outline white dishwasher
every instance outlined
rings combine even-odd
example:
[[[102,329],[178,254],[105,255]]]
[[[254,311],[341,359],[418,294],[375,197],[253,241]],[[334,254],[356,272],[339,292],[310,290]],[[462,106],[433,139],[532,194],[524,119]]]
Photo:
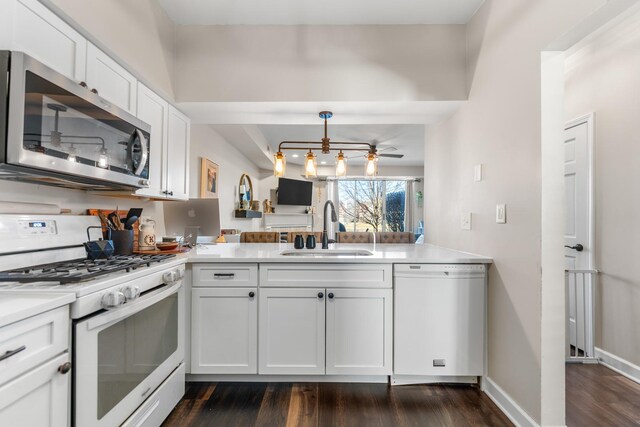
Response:
[[[452,264],[395,264],[394,272],[394,375],[405,376],[430,376],[437,377],[444,382],[454,378],[443,377],[482,376],[484,371],[486,265]]]

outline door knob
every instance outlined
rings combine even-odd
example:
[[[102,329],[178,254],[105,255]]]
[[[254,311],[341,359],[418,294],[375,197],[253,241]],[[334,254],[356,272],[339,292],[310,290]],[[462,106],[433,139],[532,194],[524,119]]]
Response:
[[[574,246],[565,245],[565,248],[567,248],[575,250],[579,252],[581,252],[584,250],[584,246],[581,244],[577,244]]]

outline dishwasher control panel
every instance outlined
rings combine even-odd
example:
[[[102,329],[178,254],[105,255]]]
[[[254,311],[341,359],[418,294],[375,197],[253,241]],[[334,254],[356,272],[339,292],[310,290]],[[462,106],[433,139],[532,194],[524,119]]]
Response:
[[[486,272],[486,266],[483,264],[394,264],[394,273],[408,273],[413,274],[428,273],[475,274],[482,274]]]

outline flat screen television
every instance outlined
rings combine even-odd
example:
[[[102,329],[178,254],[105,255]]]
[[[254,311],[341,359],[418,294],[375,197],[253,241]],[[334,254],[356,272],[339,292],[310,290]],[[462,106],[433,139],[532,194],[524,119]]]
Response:
[[[279,181],[277,195],[277,201],[278,205],[311,206],[312,202],[313,183],[307,181],[295,180],[284,178],[279,178]]]

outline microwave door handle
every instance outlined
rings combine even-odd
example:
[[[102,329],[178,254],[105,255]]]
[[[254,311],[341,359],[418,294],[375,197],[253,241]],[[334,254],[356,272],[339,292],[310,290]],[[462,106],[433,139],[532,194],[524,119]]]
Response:
[[[147,163],[148,158],[149,154],[147,143],[147,141],[144,135],[140,129],[136,129],[135,133],[136,133],[141,144],[141,151],[142,149],[141,159],[140,163],[138,167],[134,172],[136,176],[139,176],[143,171]]]
[[[135,300],[135,302],[125,304],[119,308],[110,310],[104,313],[89,319],[87,322],[87,329],[92,330],[108,324],[117,322],[158,302],[170,296],[178,291],[182,285],[182,281],[179,281],[171,286],[156,292],[150,293]]]

